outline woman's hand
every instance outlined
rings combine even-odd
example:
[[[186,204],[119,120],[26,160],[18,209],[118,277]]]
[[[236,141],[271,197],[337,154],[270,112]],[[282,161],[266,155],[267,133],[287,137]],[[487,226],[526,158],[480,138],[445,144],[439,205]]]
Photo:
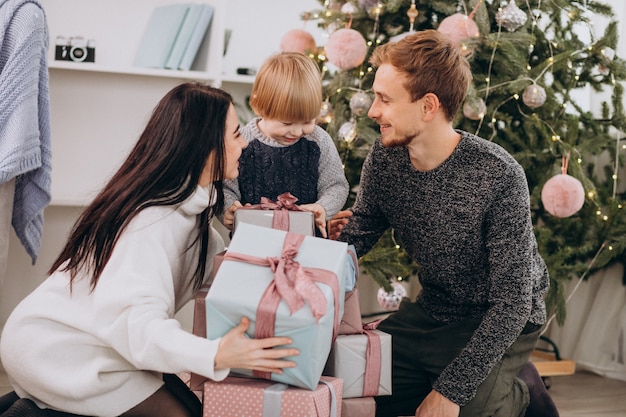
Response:
[[[223,218],[223,224],[227,229],[232,231],[234,223],[234,214],[236,210],[244,206],[238,201],[235,201],[225,212]]]
[[[315,225],[320,232],[323,238],[327,238],[326,223],[326,211],[320,204],[314,203],[312,204],[308,204],[300,205],[299,207],[305,210],[312,212],[314,216]]]
[[[349,218],[353,214],[351,210],[347,209],[339,212],[328,221],[328,238],[332,240],[336,240],[340,235],[343,228],[347,223]]]
[[[256,370],[281,374],[283,368],[292,368],[296,366],[295,362],[283,360],[282,358],[299,355],[299,350],[294,348],[272,349],[273,347],[292,344],[292,340],[286,337],[274,337],[263,339],[251,339],[246,337],[245,333],[249,326],[249,318],[243,317],[240,323],[234,328],[224,335],[220,341],[217,353],[215,357],[215,369],[236,368]]]

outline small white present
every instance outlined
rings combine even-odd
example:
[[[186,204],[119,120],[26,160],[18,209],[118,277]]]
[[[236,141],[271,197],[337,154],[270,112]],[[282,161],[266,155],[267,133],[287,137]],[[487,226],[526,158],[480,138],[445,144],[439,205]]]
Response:
[[[391,335],[378,330],[366,330],[364,334],[339,335],[333,345],[324,373],[326,375],[344,379],[343,398],[365,397],[391,395]]]
[[[265,197],[261,198],[261,203],[241,208],[235,211],[234,216],[233,233],[235,233],[240,223],[247,223],[311,236],[315,236],[315,225],[313,213],[300,208],[296,203],[298,199],[294,196],[287,192],[278,196],[275,202]]]

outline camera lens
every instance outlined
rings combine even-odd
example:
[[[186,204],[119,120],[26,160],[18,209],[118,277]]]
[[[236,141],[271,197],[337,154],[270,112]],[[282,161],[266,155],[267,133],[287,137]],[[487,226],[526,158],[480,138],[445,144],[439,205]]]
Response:
[[[70,57],[73,61],[77,62],[81,62],[85,60],[87,56],[87,51],[85,47],[79,46],[75,46],[70,49]]]

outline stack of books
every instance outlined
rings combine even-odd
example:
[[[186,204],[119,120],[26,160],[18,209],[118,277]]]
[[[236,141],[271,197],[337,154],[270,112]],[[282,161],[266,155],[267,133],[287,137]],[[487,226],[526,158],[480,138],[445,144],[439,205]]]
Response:
[[[190,3],[174,4],[157,7],[153,11],[139,46],[135,60],[134,65],[142,67],[181,70],[190,70],[204,38],[210,26],[214,9],[210,4]]]

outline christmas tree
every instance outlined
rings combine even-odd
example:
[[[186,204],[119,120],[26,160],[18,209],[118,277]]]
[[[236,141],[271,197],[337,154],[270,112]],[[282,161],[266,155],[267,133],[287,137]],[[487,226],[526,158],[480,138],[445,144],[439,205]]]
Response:
[[[373,98],[371,89],[374,73],[367,60],[376,46],[425,29],[436,29],[449,35],[468,58],[474,77],[466,102],[454,122],[455,126],[501,145],[511,153],[525,169],[531,195],[531,210],[540,252],[547,263],[551,278],[551,287],[546,299],[550,313],[562,324],[566,317],[564,283],[573,278],[583,278],[613,262],[626,260],[626,220],[622,206],[624,191],[618,184],[623,134],[626,130],[622,82],[626,77],[626,63],[615,54],[618,26],[610,6],[590,1],[553,0],[549,1],[479,1],[460,2],[421,0],[353,1],[321,0],[319,9],[306,12],[302,18],[314,21],[329,34],[328,42],[310,53],[323,69],[326,100],[317,121],[335,138],[352,191],[347,207],[352,204],[358,185],[362,162],[379,132],[376,125],[366,115]],[[390,230],[370,253],[360,259],[360,266],[384,288],[390,289],[390,279],[406,279],[415,269]],[[591,90],[610,95],[598,110],[585,108]],[[593,16],[604,16],[609,22],[602,34],[596,33]],[[589,94],[581,100],[581,89]]]

